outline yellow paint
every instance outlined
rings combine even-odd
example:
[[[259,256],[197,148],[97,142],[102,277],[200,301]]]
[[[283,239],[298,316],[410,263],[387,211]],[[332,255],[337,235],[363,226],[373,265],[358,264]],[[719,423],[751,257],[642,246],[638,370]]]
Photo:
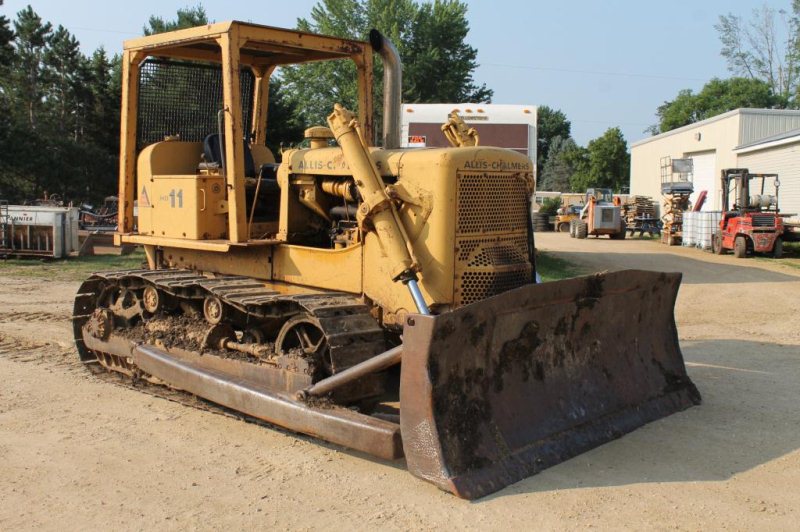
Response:
[[[354,245],[344,249],[336,250],[287,245],[275,246],[273,253],[273,279],[278,281],[333,290],[339,290],[357,294],[361,293],[362,281],[362,245]]]
[[[379,307],[385,324],[401,324],[405,313],[416,309],[405,285],[391,280],[416,269],[424,299],[436,311],[471,302],[464,292],[466,277],[513,274],[527,267],[527,224],[509,225],[508,220],[522,220],[519,215],[534,187],[532,161],[511,150],[477,146],[416,150],[385,150],[368,146],[372,135],[372,48],[366,43],[235,22],[215,24],[127,41],[123,55],[123,102],[120,173],[120,231],[114,242],[145,244],[150,267],[190,268],[197,271],[243,275],[263,280],[290,293],[324,289],[364,295],[364,300]],[[277,174],[279,190],[264,184],[262,200],[274,203],[275,212],[254,221],[248,234],[246,194],[252,196],[258,180],[244,177],[243,138],[253,130],[256,142],[250,147],[256,167],[276,160],[263,143],[270,133],[265,127],[269,77],[277,65],[330,59],[353,59],[358,75],[360,137],[349,113],[330,124],[343,147],[325,147],[327,132],[315,129],[313,149],[285,150]],[[155,143],[136,153],[137,94],[139,64],[149,55],[212,61],[222,64],[225,115],[226,169],[201,166],[202,143],[175,140]],[[330,208],[342,205],[352,188],[357,188],[363,201],[357,206],[359,227],[349,227],[335,249],[309,247],[303,239],[310,227],[330,227]],[[256,77],[253,124],[244,124],[239,99],[239,66],[250,65]],[[133,198],[139,196],[139,230],[134,233]],[[491,263],[499,257],[509,263]]]

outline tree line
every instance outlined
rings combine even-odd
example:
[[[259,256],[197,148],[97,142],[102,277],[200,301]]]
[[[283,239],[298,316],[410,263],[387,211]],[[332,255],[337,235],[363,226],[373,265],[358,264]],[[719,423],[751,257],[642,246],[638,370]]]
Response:
[[[12,20],[0,16],[0,198],[18,202],[54,194],[71,201],[98,201],[117,190],[120,96],[120,58],[100,48],[88,56],[81,52],[78,40],[64,26],[53,27],[28,6]],[[396,44],[404,65],[403,101],[416,103],[463,102],[491,102],[493,90],[474,81],[473,74],[477,66],[477,50],[468,44],[467,4],[459,1],[437,0],[420,3],[414,0],[320,0],[307,18],[298,19],[297,29],[365,41],[371,28],[378,28]],[[539,186],[554,190],[582,190],[591,185],[619,189],[627,178],[627,146],[619,129],[613,128],[584,148],[570,138],[570,124],[563,112],[542,106],[539,111],[538,175],[546,179]],[[324,122],[333,100],[354,108],[357,102],[354,67],[348,60],[281,68],[271,81],[269,106],[270,134],[268,144],[277,154],[281,143],[300,142],[305,126]],[[207,24],[209,20],[203,7],[180,8],[174,20],[151,16],[141,31],[147,35]],[[374,91],[378,102],[382,95],[382,64],[377,60]]]
[[[87,56],[80,51],[79,42],[66,28],[45,22],[29,6],[18,13],[14,22],[0,15],[0,198],[16,201],[39,197],[46,192],[66,198],[96,199],[115,191],[119,128],[119,61],[101,48]]]
[[[538,110],[537,190],[568,192],[584,192],[588,188],[609,188],[617,192],[626,192],[629,183],[630,157],[627,142],[619,128],[615,127],[608,128],[602,135],[592,140],[584,147],[577,144],[571,136],[571,123],[563,112],[542,105]]]
[[[766,3],[754,9],[747,18],[734,14],[721,15],[715,27],[721,43],[721,55],[726,61],[731,77],[727,79],[714,78],[704,85],[700,91],[696,92],[689,89],[681,90],[673,100],[667,101],[657,108],[658,123],[647,130],[655,135],[715,116],[722,113],[739,108],[800,109],[800,0],[792,0],[788,9],[777,9]]]
[[[656,108],[657,123],[645,130],[653,135],[666,132],[739,108],[800,109],[800,0],[792,0],[787,9],[776,8],[766,3],[755,9],[746,17],[732,13],[721,15],[715,27],[721,44],[720,54],[725,59],[731,78],[712,78],[697,92],[688,89],[680,90],[675,97]],[[585,147],[578,146],[570,136],[570,124],[562,112],[545,107],[539,109],[539,188],[543,190],[568,191],[582,191],[589,186],[605,186],[622,192],[628,181],[630,158],[625,140],[618,128],[611,128]]]
[[[82,53],[77,39],[64,26],[52,27],[29,6],[16,14],[15,20],[0,16],[0,198],[18,202],[48,194],[75,201],[96,201],[116,191],[121,87],[120,56],[110,56],[101,47],[89,56]],[[314,6],[309,17],[298,19],[297,29],[367,41],[369,29],[377,28],[394,41],[405,64],[403,98],[410,102],[490,102],[494,91],[473,79],[478,51],[467,43],[467,3],[456,0],[322,0]],[[300,142],[305,126],[324,122],[334,100],[354,109],[357,100],[354,68],[351,61],[333,61],[281,68],[270,84],[269,115],[270,147],[276,153],[282,143]],[[143,29],[145,35],[208,24],[206,10],[199,6],[180,9],[173,21],[152,15]],[[376,61],[376,102],[381,100],[382,65]]]

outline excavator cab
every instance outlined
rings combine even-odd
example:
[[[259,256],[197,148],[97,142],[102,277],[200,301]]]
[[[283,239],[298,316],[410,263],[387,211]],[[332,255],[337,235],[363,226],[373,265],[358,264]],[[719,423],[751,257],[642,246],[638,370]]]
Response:
[[[405,457],[411,473],[467,499],[482,496],[654,420],[700,402],[680,355],[673,311],[681,274],[629,271],[538,284],[529,202],[535,191],[535,164],[520,152],[484,145],[453,116],[446,126],[454,147],[401,150],[399,120],[402,67],[395,47],[376,30],[363,42],[239,22],[225,22],[126,41],[124,48],[118,242],[144,246],[148,268],[94,274],[81,285],[74,305],[73,328],[78,354],[87,366],[127,375],[142,383],[165,384],[276,425],[387,459]],[[280,163],[267,147],[269,79],[276,68],[313,61],[353,61],[358,91],[355,113],[332,101],[326,124],[308,124],[306,144],[282,151]],[[384,65],[383,133],[376,148],[372,110],[373,58],[379,56]],[[606,191],[589,203],[602,206]],[[134,220],[134,201],[138,201],[138,224]]]

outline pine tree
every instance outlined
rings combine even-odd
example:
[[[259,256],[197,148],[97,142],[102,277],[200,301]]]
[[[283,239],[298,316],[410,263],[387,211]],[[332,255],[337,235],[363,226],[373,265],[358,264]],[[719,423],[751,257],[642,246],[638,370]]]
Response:
[[[30,6],[17,14],[17,19],[14,23],[16,52],[11,81],[16,98],[26,112],[28,121],[31,128],[35,128],[39,112],[44,96],[45,86],[42,63],[46,45],[52,31],[52,27],[50,23],[43,24],[41,19]]]
[[[11,27],[10,20],[4,16],[0,16],[0,82],[5,79],[8,71],[8,67],[11,65],[14,55],[14,50],[12,44],[11,44],[14,38],[14,33]],[[3,6],[3,0],[0,0],[0,6]],[[0,84],[0,89],[3,87]]]
[[[202,5],[198,5],[192,8],[188,7],[177,10],[177,18],[174,20],[166,20],[161,17],[153,16],[149,18],[148,25],[143,28],[144,35],[151,35],[188,28],[205,25],[209,23],[208,17]]]
[[[571,137],[564,138],[560,136],[556,136],[550,140],[549,147],[549,154],[543,166],[537,189],[549,191],[569,192],[571,190],[570,183],[570,178],[576,173],[577,169],[575,165],[576,160],[575,153],[579,148]]]
[[[81,82],[85,81],[82,70],[84,58],[80,51],[77,39],[68,32],[64,27],[59,25],[57,29],[49,36],[43,57],[46,103],[50,110],[51,117],[55,118],[53,126],[60,133],[74,135],[78,125],[78,117],[81,112],[80,105],[83,99]]]

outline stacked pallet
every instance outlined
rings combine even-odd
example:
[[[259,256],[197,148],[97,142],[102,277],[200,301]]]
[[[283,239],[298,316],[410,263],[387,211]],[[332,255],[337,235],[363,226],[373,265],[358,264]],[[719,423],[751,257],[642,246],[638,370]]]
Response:
[[[683,234],[683,213],[689,209],[689,193],[682,193],[680,194],[667,194],[663,195],[662,214],[661,219],[663,223],[662,238],[662,243],[669,245],[680,245]]]
[[[640,229],[644,219],[655,219],[655,206],[652,198],[645,196],[634,196],[628,198],[626,202],[622,205],[622,214],[628,228],[631,229]]]

